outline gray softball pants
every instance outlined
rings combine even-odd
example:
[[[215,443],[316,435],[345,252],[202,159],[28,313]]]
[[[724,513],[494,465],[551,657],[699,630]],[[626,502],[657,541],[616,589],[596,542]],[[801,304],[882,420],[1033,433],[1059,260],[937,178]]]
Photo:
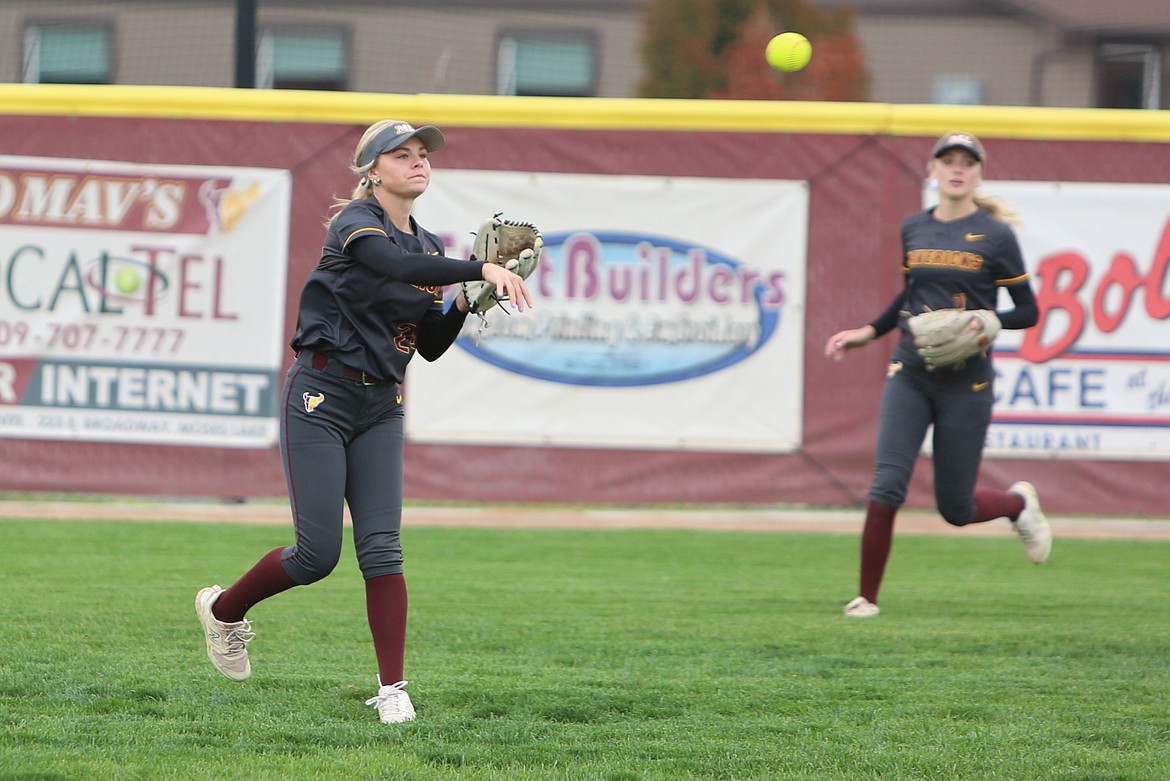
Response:
[[[904,342],[896,349],[881,400],[873,482],[869,494],[870,499],[897,508],[902,506],[917,458],[929,427],[933,425],[932,438],[935,500],[938,510],[946,522],[959,527],[972,522],[975,513],[974,492],[994,402],[994,374],[990,358],[971,358],[962,368],[928,370]]]
[[[295,544],[284,550],[281,561],[286,572],[297,584],[306,585],[326,577],[337,565],[342,547],[344,503],[348,503],[353,524],[354,545],[359,567],[365,579],[403,572],[403,558],[400,538],[403,489],[404,414],[400,387],[394,383],[370,385],[320,370],[299,357],[288,372],[283,390],[280,447],[295,528]],[[340,370],[340,364],[329,363],[329,370]]]

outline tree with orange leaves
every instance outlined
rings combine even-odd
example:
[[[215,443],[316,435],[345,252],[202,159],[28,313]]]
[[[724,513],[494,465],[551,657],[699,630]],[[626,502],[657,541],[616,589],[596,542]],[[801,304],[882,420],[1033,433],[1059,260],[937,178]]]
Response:
[[[643,9],[643,59],[646,71],[639,93],[644,97],[708,98],[730,99],[863,101],[868,98],[869,79],[856,38],[851,9],[822,13],[805,0],[648,0]],[[802,71],[783,74],[767,64],[763,52],[771,37],[787,29],[803,33],[813,43],[813,58]]]

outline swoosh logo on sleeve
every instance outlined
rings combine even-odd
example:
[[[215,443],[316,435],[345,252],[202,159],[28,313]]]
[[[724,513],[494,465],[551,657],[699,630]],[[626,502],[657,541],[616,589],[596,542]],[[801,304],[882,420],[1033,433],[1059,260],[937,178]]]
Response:
[[[975,233],[968,232],[965,236],[966,241],[971,242],[977,241],[985,238],[985,234]]]
[[[983,390],[990,386],[990,382],[988,381],[986,382],[972,383],[972,389],[975,393]]]

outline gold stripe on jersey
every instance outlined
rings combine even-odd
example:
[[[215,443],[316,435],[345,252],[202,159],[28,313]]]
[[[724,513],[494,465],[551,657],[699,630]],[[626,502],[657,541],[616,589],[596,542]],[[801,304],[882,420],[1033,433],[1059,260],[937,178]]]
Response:
[[[1029,274],[1025,273],[1023,274],[1012,278],[996,280],[996,285],[1001,286],[1011,285],[1025,280],[1029,278]]]
[[[348,247],[349,244],[356,238],[358,238],[370,233],[387,237],[386,233],[383,229],[374,227],[367,227],[356,230],[347,237],[343,244],[343,249]]]
[[[984,258],[978,254],[955,250],[925,249],[917,249],[909,252],[907,258],[907,268],[949,268],[967,271],[979,271],[984,263]]]

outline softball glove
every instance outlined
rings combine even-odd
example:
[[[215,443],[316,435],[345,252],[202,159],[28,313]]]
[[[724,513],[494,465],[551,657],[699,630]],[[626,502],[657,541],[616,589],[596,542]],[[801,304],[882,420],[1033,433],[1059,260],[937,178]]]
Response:
[[[543,247],[543,239],[539,230],[531,223],[501,219],[501,212],[484,221],[475,235],[471,260],[481,260],[500,265],[526,279],[531,275],[538,265]],[[482,280],[463,282],[463,290],[472,314],[482,314],[499,303],[495,286]]]
[[[943,309],[928,312],[910,317],[908,323],[917,351],[928,365],[934,367],[954,366],[976,355],[987,355],[1002,326],[995,312],[988,310]],[[971,324],[976,320],[982,321],[982,330],[976,330]]]

